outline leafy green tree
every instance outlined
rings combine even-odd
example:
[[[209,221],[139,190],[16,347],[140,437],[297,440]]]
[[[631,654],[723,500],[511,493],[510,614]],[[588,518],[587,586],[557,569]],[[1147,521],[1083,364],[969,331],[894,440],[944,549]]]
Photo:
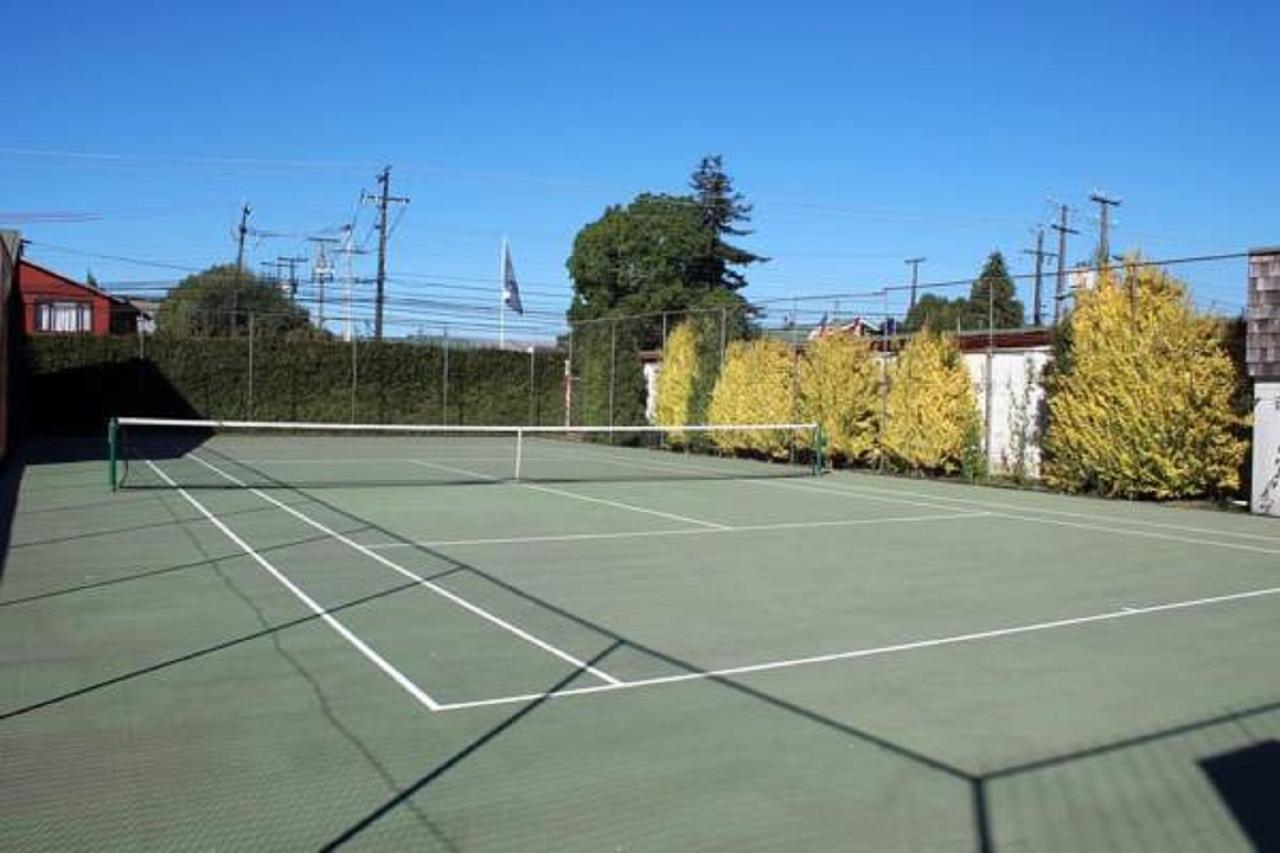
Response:
[[[902,327],[905,331],[916,331],[926,327],[950,332],[956,330],[969,310],[969,302],[966,298],[950,299],[933,294],[926,294],[920,297],[905,317]]]
[[[690,200],[664,195],[641,194],[630,205],[610,207],[600,219],[582,228],[576,237],[567,267],[574,284],[574,295],[568,314],[571,323],[613,316],[648,315],[640,323],[641,346],[654,349],[661,344],[661,313],[723,307],[739,329],[747,324],[749,307],[743,298],[711,277],[707,237],[698,209]]]
[[[1025,308],[1016,297],[1016,288],[1002,254],[997,251],[990,254],[977,279],[972,283],[969,296],[950,299],[933,294],[923,295],[908,313],[903,322],[904,330],[915,331],[928,327],[942,332],[984,330],[988,327],[991,311],[996,329],[1020,328],[1025,322]],[[994,299],[989,305],[989,292]]]
[[[612,383],[614,423],[627,423],[618,417],[633,414],[636,393],[643,409],[643,385],[633,381],[633,365],[639,371],[639,350],[660,348],[664,326],[686,317],[698,325],[698,361],[703,366],[713,353],[718,371],[721,345],[745,336],[751,329],[752,306],[738,293],[746,279],[732,267],[754,263],[761,258],[723,242],[722,236],[744,234],[736,225],[747,220],[750,209],[724,172],[718,159],[709,159],[694,176],[695,197],[644,193],[627,205],[610,206],[601,218],[580,229],[566,265],[575,287],[567,317],[574,331],[574,346],[583,423],[607,423],[610,412],[606,400]],[[693,393],[692,413],[702,413],[710,396],[716,371],[700,369]]]
[[[223,336],[247,332],[249,317],[254,317],[254,334],[304,334],[311,329],[307,312],[293,303],[275,284],[261,280],[248,271],[237,271],[235,265],[214,266],[183,279],[167,296],[161,304],[157,318],[157,332],[161,334]]]

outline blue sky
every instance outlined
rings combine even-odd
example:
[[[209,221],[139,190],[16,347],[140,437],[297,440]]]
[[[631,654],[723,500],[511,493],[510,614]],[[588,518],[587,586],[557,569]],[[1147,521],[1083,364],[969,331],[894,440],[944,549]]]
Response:
[[[359,193],[384,163],[393,166],[393,191],[411,198],[391,240],[392,298],[429,298],[480,306],[451,318],[480,336],[492,321],[500,240],[507,233],[529,308],[562,311],[570,290],[563,266],[578,228],[641,191],[680,191],[701,154],[719,153],[756,210],[748,246],[774,259],[750,273],[752,300],[870,290],[905,280],[904,257],[926,255],[922,280],[975,275],[988,251],[1003,250],[1015,272],[1029,272],[1033,226],[1050,218],[1050,196],[1073,205],[1080,234],[1069,259],[1087,257],[1097,237],[1089,190],[1101,187],[1124,198],[1112,244],[1159,258],[1229,252],[1280,242],[1280,114],[1272,105],[1280,88],[1276,51],[1280,6],[1274,2],[1121,4],[589,3],[201,4],[12,4],[7,10],[7,131],[0,145],[0,225],[21,224],[33,260],[114,283],[162,281],[183,273],[66,251],[144,259],[195,269],[234,258],[231,230],[243,201],[254,206],[253,227],[290,235],[251,242],[249,264],[307,251],[300,235],[332,230],[356,214]],[[1244,300],[1244,263],[1237,260],[1181,267],[1201,304],[1237,311]],[[450,316],[404,306],[400,328],[436,328]],[[83,213],[82,221],[38,222],[30,213]],[[357,231],[366,234],[373,210],[363,209]]]

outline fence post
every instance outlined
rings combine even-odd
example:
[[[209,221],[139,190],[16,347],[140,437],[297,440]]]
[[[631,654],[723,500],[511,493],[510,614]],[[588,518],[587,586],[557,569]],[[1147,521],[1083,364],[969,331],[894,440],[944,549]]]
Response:
[[[720,311],[719,350],[719,369],[723,372],[726,346],[726,310],[725,306],[721,306]]]
[[[449,329],[447,323],[442,326],[443,332],[443,348],[441,422],[442,425],[447,425],[448,421],[447,413],[449,384],[449,358],[450,352]]]
[[[113,493],[117,490],[118,427],[117,419],[113,417],[108,420],[108,441],[109,463],[108,469],[110,488]]]
[[[889,366],[888,309],[888,290],[884,294],[885,317],[882,321],[882,345],[880,357],[881,369],[881,414],[879,428],[879,469],[881,473],[885,473],[887,466],[887,450],[886,443],[888,412]]]
[[[989,471],[992,467],[992,445],[993,427],[992,423],[993,409],[994,359],[994,287],[988,284],[988,326],[985,379],[984,384],[984,429],[983,446],[985,463],[984,467]]]
[[[615,389],[616,375],[616,328],[617,322],[614,318],[610,323],[611,337],[611,350],[608,395],[608,424],[611,428],[614,424]],[[612,445],[614,437],[611,431],[609,438]]]
[[[254,354],[255,320],[253,312],[249,312],[248,319],[248,390],[247,419],[252,420],[254,408]]]
[[[350,422],[354,424],[356,420],[358,381],[358,373],[357,348],[358,334],[353,334],[351,338],[351,367],[350,390]]]
[[[568,340],[568,354],[564,366],[564,423],[566,427],[572,426],[573,382],[574,328],[570,324]]]
[[[536,425],[537,420],[535,403],[536,397],[536,349],[534,345],[528,346],[529,360],[529,414],[527,423],[530,425]]]

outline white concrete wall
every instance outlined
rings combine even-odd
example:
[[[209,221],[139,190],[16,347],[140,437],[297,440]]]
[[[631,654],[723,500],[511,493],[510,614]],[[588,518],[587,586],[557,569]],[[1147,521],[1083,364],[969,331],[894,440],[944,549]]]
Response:
[[[1051,357],[1047,347],[1025,349],[995,351],[990,358],[990,376],[988,380],[988,355],[984,352],[969,352],[962,355],[972,377],[979,413],[983,421],[984,444],[987,448],[988,466],[993,473],[1013,473],[1017,471],[1019,453],[1022,453],[1023,475],[1038,478],[1040,469],[1040,454],[1039,441],[1044,421],[1043,409],[1045,397],[1042,379],[1043,371]],[[985,421],[989,410],[991,421],[989,427]]]
[[[643,365],[643,369],[646,385],[646,405],[645,410],[646,420],[653,424],[656,412],[657,388],[658,377],[661,371],[661,362],[648,362]]]
[[[1268,381],[1260,380],[1255,383],[1254,397],[1255,401],[1254,412],[1251,511],[1280,517],[1280,381]]]

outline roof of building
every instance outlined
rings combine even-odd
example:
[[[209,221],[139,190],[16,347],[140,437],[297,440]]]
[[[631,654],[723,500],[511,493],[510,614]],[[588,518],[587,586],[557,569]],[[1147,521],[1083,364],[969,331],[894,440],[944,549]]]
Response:
[[[121,305],[131,304],[127,299],[112,294],[92,285],[78,281],[56,271],[26,259],[22,258],[19,262],[19,268],[30,268],[58,280],[62,283],[85,290],[97,296],[104,298]]]

